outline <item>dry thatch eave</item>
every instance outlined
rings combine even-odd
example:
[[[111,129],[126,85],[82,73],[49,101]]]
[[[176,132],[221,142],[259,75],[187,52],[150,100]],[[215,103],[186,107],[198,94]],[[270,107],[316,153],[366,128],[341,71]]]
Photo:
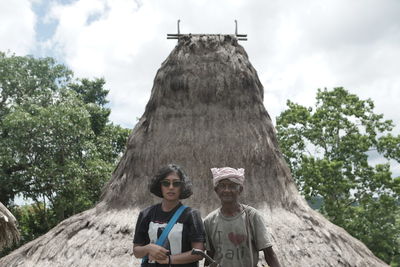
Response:
[[[20,235],[17,226],[17,222],[15,218],[7,208],[0,202],[0,251],[4,248],[10,246],[15,243],[19,241]]]
[[[149,195],[147,188],[148,182],[157,169],[162,165],[172,162],[182,165],[193,180],[195,194],[185,203],[201,210],[203,217],[219,203],[212,189],[209,168],[217,166],[245,167],[247,179],[242,201],[260,208],[271,230],[276,252],[283,266],[352,266],[356,267],[387,266],[370,252],[362,243],[309,208],[297,191],[278,147],[274,129],[269,116],[263,105],[263,88],[254,69],[250,63],[247,55],[234,36],[224,35],[183,36],[168,58],[164,61],[155,78],[150,99],[142,116],[129,137],[126,150],[104,191],[101,202],[94,208],[65,220],[45,235],[31,242],[0,260],[0,265],[11,266],[129,266],[140,263],[130,256],[135,222],[139,209],[160,200]]]

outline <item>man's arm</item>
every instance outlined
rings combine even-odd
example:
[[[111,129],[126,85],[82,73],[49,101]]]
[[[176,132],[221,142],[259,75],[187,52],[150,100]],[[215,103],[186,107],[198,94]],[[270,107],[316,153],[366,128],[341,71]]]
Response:
[[[281,267],[281,266],[274,251],[272,247],[268,247],[268,248],[263,249],[264,254],[266,262],[267,262],[270,267]]]

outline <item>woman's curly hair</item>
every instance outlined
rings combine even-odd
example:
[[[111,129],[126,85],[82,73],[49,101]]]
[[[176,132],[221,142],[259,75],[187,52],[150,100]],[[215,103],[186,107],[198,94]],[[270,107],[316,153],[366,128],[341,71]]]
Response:
[[[161,198],[163,198],[161,188],[161,184],[160,182],[164,179],[170,174],[172,173],[176,173],[182,182],[181,190],[179,198],[181,199],[185,199],[189,197],[193,194],[192,187],[192,183],[189,178],[186,174],[181,167],[175,164],[170,164],[160,169],[150,182],[149,186],[150,192],[157,196]]]

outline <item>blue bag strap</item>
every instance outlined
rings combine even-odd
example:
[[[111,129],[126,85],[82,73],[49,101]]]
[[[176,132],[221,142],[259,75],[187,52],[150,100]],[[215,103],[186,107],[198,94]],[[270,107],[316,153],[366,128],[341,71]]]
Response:
[[[178,209],[174,214],[170,221],[168,223],[166,227],[163,231],[161,235],[156,242],[157,245],[162,246],[164,243],[169,233],[174,226],[177,221],[183,212],[187,207],[183,205],[182,206],[178,208]]]
[[[183,212],[187,207],[187,206],[182,205],[176,211],[173,216],[164,229],[162,233],[156,242],[157,245],[162,246],[164,243],[169,233],[176,223],[179,218]],[[146,261],[148,257],[146,256],[142,258],[142,263]]]

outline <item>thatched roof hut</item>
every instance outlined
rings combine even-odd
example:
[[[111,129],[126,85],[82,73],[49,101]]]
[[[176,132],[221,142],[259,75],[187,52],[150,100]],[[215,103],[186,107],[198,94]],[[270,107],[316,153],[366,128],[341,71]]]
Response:
[[[388,266],[370,252],[364,244],[350,236],[347,232],[331,223],[310,208],[299,194],[279,150],[273,125],[263,103],[263,88],[254,69],[250,63],[243,47],[239,45],[235,36],[223,35],[194,35],[180,37],[178,44],[161,66],[155,78],[150,99],[142,116],[129,137],[127,148],[103,194],[101,202],[94,208],[65,220],[45,235],[25,245],[0,261],[0,265],[13,266],[129,266],[140,263],[132,257],[132,235],[138,210],[159,200],[152,197],[147,189],[148,182],[159,166],[172,162],[182,165],[191,177],[194,184],[194,195],[185,203],[201,210],[203,217],[219,204],[212,189],[210,167],[220,166],[245,167],[247,177],[243,201],[260,209],[271,229],[276,251],[283,266],[369,266]]]
[[[19,241],[20,235],[17,226],[17,222],[15,218],[9,210],[0,202],[0,251],[6,247],[8,247],[15,243]]]

